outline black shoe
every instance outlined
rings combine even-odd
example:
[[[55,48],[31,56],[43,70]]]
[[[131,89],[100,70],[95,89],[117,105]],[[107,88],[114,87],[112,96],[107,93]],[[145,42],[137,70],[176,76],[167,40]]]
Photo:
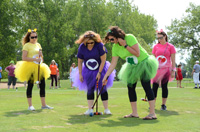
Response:
[[[167,110],[167,109],[166,105],[162,104],[164,105],[161,105],[161,110]]]
[[[194,89],[197,89],[197,87],[194,87]]]

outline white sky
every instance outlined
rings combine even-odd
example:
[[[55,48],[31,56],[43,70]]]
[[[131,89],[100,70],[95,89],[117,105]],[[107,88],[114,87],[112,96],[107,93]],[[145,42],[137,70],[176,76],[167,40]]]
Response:
[[[196,5],[200,5],[200,0],[162,0],[134,0],[134,5],[138,6],[139,9],[141,13],[143,13],[147,15],[152,15],[157,20],[158,26],[158,30],[163,29],[165,32],[166,30],[165,26],[169,26],[171,25],[171,21],[175,19],[175,18],[180,19],[181,19],[183,15],[187,15],[186,14],[185,12],[188,7],[189,9],[189,4],[190,2]],[[178,65],[181,61],[182,62],[186,63],[185,62],[184,60],[180,60],[180,54],[176,54],[176,62]]]

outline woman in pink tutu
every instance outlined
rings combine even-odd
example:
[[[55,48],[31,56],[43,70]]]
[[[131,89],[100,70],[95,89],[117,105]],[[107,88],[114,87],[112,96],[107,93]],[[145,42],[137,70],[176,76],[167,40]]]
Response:
[[[88,115],[94,111],[91,107],[93,105],[94,99],[94,91],[96,91],[96,83],[98,80],[99,92],[101,88],[103,84],[102,85],[102,80],[110,64],[106,59],[106,55],[107,51],[103,44],[99,34],[96,33],[92,31],[88,31],[79,37],[79,39],[75,43],[80,44],[77,57],[78,57],[78,69],[74,75],[77,77],[74,80],[73,86],[79,88],[79,90],[83,90],[83,91],[87,92],[88,109],[85,113],[85,115]],[[104,88],[101,93],[101,98],[105,109],[104,114],[111,114],[110,110],[108,108],[108,94],[107,89],[113,85],[114,78],[115,76],[115,72],[111,72],[113,73],[109,76],[107,85]]]
[[[153,48],[152,54],[156,57],[159,63],[159,67],[156,75],[152,81],[153,83],[153,89],[155,97],[155,99],[156,101],[157,93],[159,85],[162,87],[162,101],[161,110],[167,110],[166,103],[168,95],[168,82],[173,80],[175,76],[176,67],[175,66],[175,55],[176,51],[174,46],[172,44],[168,43],[168,38],[166,33],[161,29],[160,31],[157,31],[157,36],[158,42]]]

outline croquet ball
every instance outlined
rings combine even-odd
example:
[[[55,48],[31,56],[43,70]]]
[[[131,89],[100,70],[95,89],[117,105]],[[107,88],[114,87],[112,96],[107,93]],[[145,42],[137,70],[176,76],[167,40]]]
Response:
[[[94,115],[92,111],[89,115],[90,115],[91,118],[93,115]]]

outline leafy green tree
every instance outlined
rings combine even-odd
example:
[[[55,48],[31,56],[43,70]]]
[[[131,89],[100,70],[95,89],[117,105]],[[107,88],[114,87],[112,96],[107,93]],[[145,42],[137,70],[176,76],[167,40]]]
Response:
[[[177,47],[181,49],[186,49],[191,51],[191,59],[193,59],[193,65],[195,60],[199,60],[200,52],[199,53],[200,47],[200,22],[199,24],[200,16],[200,6],[197,6],[191,3],[190,2],[190,6],[186,11],[187,15],[185,16],[180,20],[176,19],[172,22],[171,26],[168,27],[169,32],[168,32],[170,39],[171,42]]]

